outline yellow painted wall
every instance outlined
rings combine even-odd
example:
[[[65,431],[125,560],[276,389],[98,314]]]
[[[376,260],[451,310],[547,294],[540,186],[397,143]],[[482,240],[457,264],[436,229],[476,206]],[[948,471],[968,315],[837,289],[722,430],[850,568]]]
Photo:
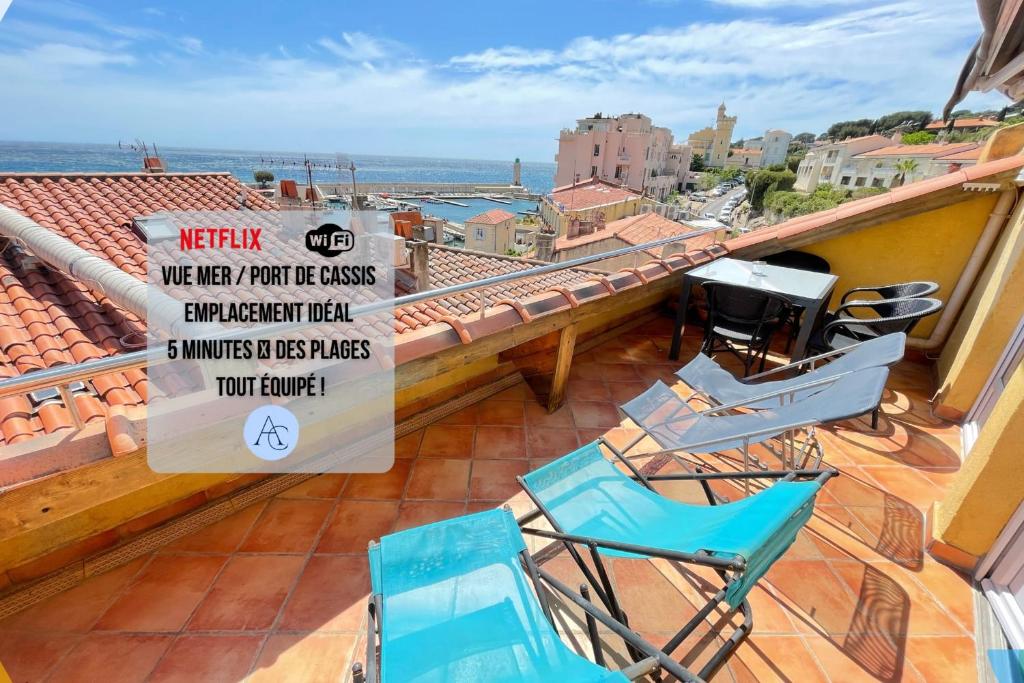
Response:
[[[822,256],[831,263],[831,271],[839,277],[831,307],[836,308],[843,293],[854,287],[888,284],[917,280],[927,280],[939,283],[941,287],[936,297],[945,301],[955,285],[997,200],[998,194],[982,194],[967,201],[905,218],[880,224],[808,246],[800,249]],[[937,313],[920,322],[911,333],[913,337],[928,338],[939,317]]]
[[[941,354],[937,367],[938,381],[938,404],[964,414],[971,408],[1001,355],[1024,311],[1024,262],[1021,258],[1024,247],[1024,202],[1018,202],[1018,206],[999,239]]]
[[[1024,498],[1024,469],[1021,465],[1021,457],[1024,452],[1024,364],[1016,369],[947,494],[936,506],[933,533],[937,539],[975,556],[980,556],[987,552],[1011,516]]]

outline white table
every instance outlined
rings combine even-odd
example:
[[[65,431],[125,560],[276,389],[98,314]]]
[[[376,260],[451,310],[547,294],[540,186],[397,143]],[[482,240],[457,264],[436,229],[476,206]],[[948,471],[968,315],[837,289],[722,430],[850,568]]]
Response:
[[[669,356],[671,360],[678,360],[690,291],[694,285],[711,281],[722,282],[778,294],[785,297],[792,303],[806,310],[791,357],[794,362],[806,357],[807,344],[814,329],[820,325],[826,311],[838,278],[834,275],[764,264],[760,267],[763,275],[754,274],[754,262],[730,258],[720,258],[685,273],[677,312],[672,344]]]

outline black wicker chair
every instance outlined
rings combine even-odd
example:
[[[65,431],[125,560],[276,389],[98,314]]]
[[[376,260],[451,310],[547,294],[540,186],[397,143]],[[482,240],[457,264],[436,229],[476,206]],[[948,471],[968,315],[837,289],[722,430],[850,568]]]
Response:
[[[943,304],[939,299],[910,297],[897,299],[863,300],[847,302],[829,316],[825,324],[812,340],[811,344],[814,349],[821,352],[843,348],[859,342],[896,332],[909,333],[920,320],[941,310]],[[871,312],[879,317],[868,317],[857,315],[856,311]]]
[[[861,300],[844,303],[827,321],[809,343],[810,348],[819,353],[840,349],[870,339],[897,332],[909,333],[920,320],[941,310],[944,303],[937,299],[911,297],[902,299]],[[872,413],[872,429],[878,429],[878,407]],[[879,317],[863,317],[856,315],[857,311],[870,312]]]
[[[718,282],[704,282],[702,286],[707,296],[708,316],[704,337],[700,352],[709,356],[716,352],[725,351],[733,354],[744,363],[744,377],[749,373],[754,364],[759,361],[759,372],[764,370],[766,354],[774,333],[790,314],[791,306],[789,300],[779,295],[756,289]]]
[[[882,299],[915,298],[928,297],[938,291],[940,287],[937,283],[926,281],[915,281],[904,283],[878,286],[853,288],[845,293],[842,297],[840,303],[845,304],[851,295],[865,293],[876,293]],[[862,296],[858,296],[858,300],[864,299]]]
[[[827,274],[830,273],[830,265],[827,260],[817,255],[796,250],[789,250],[767,256],[762,260],[771,265]]]
[[[790,268],[812,272],[827,274],[831,272],[829,262],[824,258],[814,254],[797,250],[789,250],[770,255],[764,258],[765,262],[771,265]],[[804,313],[804,307],[793,304],[789,319],[790,333],[787,341],[786,352],[788,353],[799,334],[801,319]]]

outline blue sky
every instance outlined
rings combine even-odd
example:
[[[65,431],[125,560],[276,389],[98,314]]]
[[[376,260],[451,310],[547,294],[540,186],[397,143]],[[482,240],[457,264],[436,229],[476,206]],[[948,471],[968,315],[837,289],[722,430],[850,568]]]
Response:
[[[320,152],[552,160],[559,130],[592,113],[644,112],[682,138],[713,121],[715,108],[722,99],[739,119],[736,137],[752,137],[771,127],[818,133],[835,120],[870,117],[901,109],[941,110],[965,56],[981,30],[972,0],[609,0],[494,3],[444,2],[261,2],[226,0],[149,2],[14,0],[0,25],[0,70],[6,105],[0,121],[0,139],[108,142],[139,137],[161,145]],[[1005,100],[999,95],[973,95],[965,106],[1000,106]]]

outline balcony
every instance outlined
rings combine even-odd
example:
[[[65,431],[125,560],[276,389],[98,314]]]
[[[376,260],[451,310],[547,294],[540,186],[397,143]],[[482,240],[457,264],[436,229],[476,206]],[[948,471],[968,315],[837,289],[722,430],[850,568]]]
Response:
[[[814,517],[797,542],[752,593],[755,630],[715,680],[792,681],[933,681],[977,679],[973,588],[969,578],[937,560],[970,566],[987,552],[1024,494],[1017,477],[1023,376],[1010,381],[996,412],[999,431],[982,428],[970,466],[961,467],[959,422],[974,401],[1023,311],[1024,272],[1015,259],[1024,241],[1024,205],[1018,204],[1016,179],[1024,162],[1020,156],[990,161],[722,242],[688,242],[685,253],[656,254],[616,273],[591,272],[582,281],[556,280],[498,303],[432,320],[427,314],[396,343],[396,403],[401,432],[394,469],[383,475],[215,479],[184,475],[168,481],[147,470],[138,450],[111,457],[94,446],[119,430],[128,417],[107,423],[100,412],[81,431],[61,430],[94,459],[43,479],[45,495],[32,497],[31,482],[1,491],[0,660],[15,681],[101,680],[115,655],[119,679],[337,680],[364,651],[367,541],[398,529],[504,504],[521,513],[528,507],[513,478],[602,435],[619,444],[636,433],[615,408],[658,379],[672,383],[679,363],[667,360],[670,324],[665,305],[677,299],[680,271],[724,255],[752,259],[787,249],[804,249],[826,258],[840,279],[838,291],[881,281],[936,279],[946,312],[914,329],[915,352],[891,372],[878,431],[861,418],[824,428],[825,462],[843,472],[826,487]],[[656,640],[691,616],[708,578],[655,560],[615,560],[611,572],[634,628]],[[558,612],[568,642],[585,652],[583,626],[570,610]],[[564,406],[545,382],[554,367],[565,367]],[[727,455],[689,457],[711,469],[736,468]],[[570,583],[580,581],[562,557],[546,566]],[[684,361],[697,352],[696,324],[684,340]],[[664,494],[692,501],[695,491],[673,484]],[[48,433],[15,444],[18,456],[31,456],[32,439],[50,439]],[[650,459],[644,467],[667,472],[674,463]],[[609,660],[619,663],[616,641],[608,640]],[[89,494],[113,490],[101,506]],[[698,635],[712,642],[710,621]]]
[[[548,415],[523,381],[408,434],[398,442],[396,466],[386,475],[319,475],[0,622],[0,657],[15,680],[62,681],[73,673],[96,680],[108,669],[114,652],[122,680],[160,680],[177,675],[205,681],[216,673],[224,680],[340,679],[364,653],[365,601],[369,588],[365,550],[368,541],[395,530],[508,503],[519,513],[530,507],[513,478],[603,434],[621,443],[637,432],[615,409],[658,379],[671,383],[679,363],[666,360],[671,331],[670,319],[662,315],[618,334],[576,356],[571,368],[566,405]],[[908,361],[893,370],[877,433],[862,418],[823,429],[826,462],[844,473],[828,485],[812,523],[751,596],[756,629],[715,680],[797,681],[858,680],[899,681],[975,680],[972,590],[965,578],[926,555],[923,546],[924,513],[943,493],[959,467],[959,429],[930,416],[928,402],[933,386],[928,366]],[[661,641],[696,611],[694,605],[710,584],[665,562],[615,559],[611,570],[634,629]],[[582,578],[563,556],[546,567],[573,586]],[[715,470],[738,466],[729,456],[707,456],[699,460]],[[570,611],[559,614],[578,645],[583,628]],[[691,500],[695,491],[675,484],[665,494]],[[685,336],[684,359],[696,352],[700,337]],[[648,462],[648,468],[669,471],[669,462]],[[613,658],[618,642],[607,641]]]

